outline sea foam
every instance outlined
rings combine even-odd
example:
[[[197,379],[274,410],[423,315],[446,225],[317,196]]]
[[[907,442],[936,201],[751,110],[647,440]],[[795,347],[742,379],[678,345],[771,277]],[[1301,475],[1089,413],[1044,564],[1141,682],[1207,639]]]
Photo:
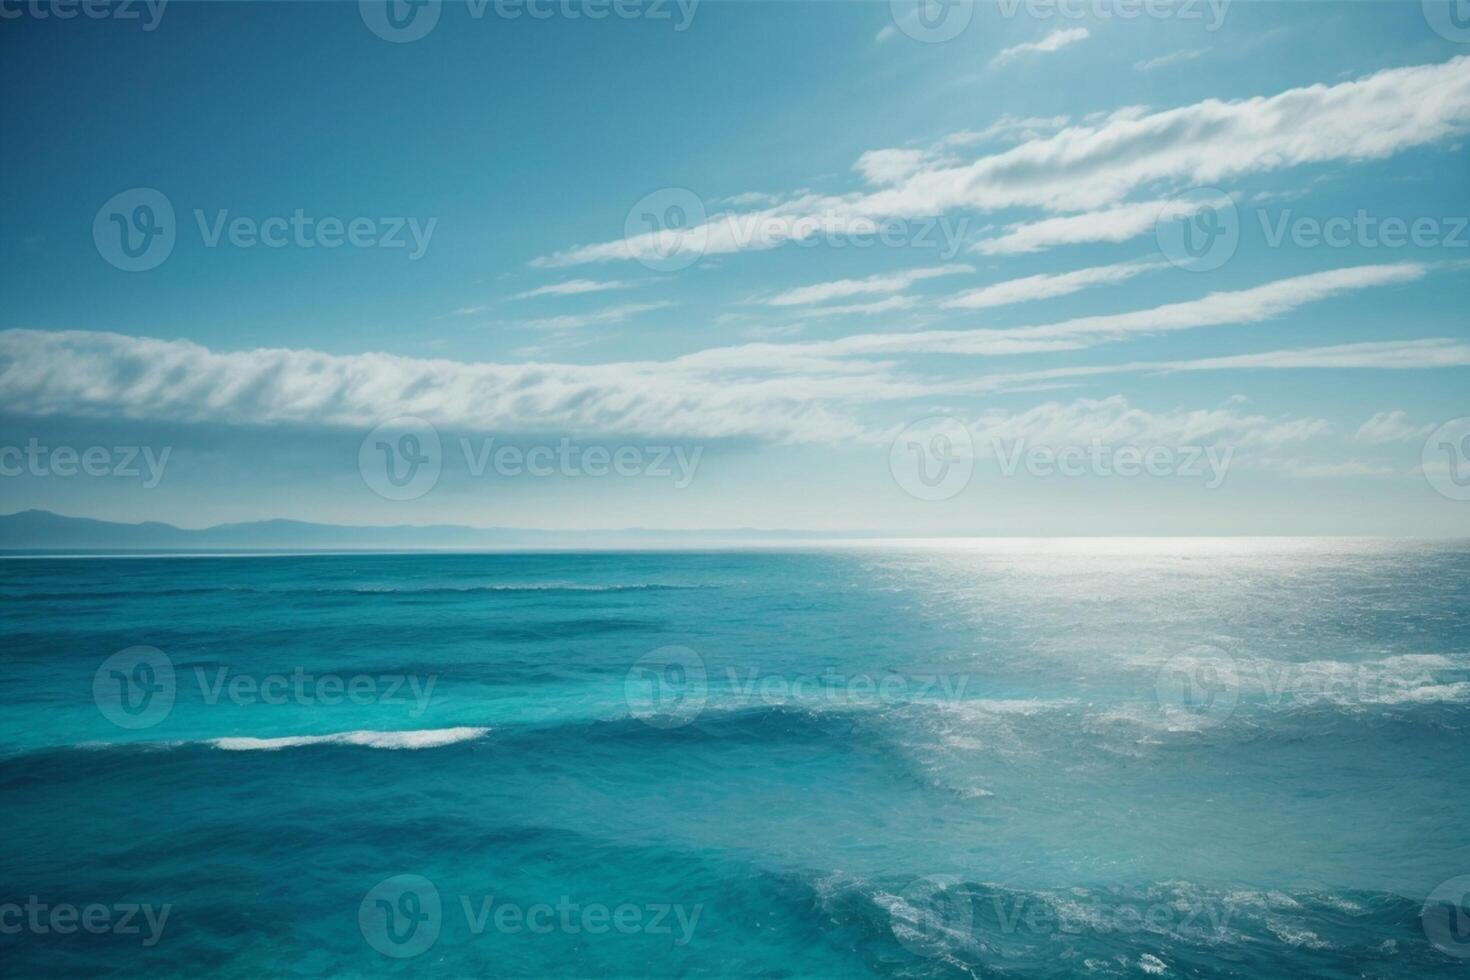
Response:
[[[226,737],[207,740],[207,744],[226,751],[270,751],[312,745],[346,745],[389,750],[434,748],[480,738],[489,732],[490,728],[463,726],[443,729],[396,731],[381,731],[363,730],[321,735],[278,737],[274,738]]]

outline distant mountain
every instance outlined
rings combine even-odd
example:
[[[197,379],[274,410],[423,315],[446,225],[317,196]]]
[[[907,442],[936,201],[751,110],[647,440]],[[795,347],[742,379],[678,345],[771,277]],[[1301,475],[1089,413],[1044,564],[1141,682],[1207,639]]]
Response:
[[[321,524],[279,519],[217,525],[201,529],[185,529],[161,522],[121,523],[65,516],[43,510],[30,510],[0,516],[0,550],[46,551],[95,550],[424,550],[595,549],[661,547],[717,547],[723,545],[799,542],[872,535],[745,529],[674,531],[639,529],[573,531],[433,525],[356,526]]]

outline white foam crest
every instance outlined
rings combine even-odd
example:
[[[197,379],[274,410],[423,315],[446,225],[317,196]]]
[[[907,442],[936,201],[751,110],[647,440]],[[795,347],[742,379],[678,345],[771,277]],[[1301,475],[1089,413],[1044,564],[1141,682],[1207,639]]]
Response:
[[[698,587],[655,583],[594,584],[559,581],[537,583],[497,583],[453,585],[453,584],[406,587],[386,585],[382,586],[361,586],[347,590],[359,594],[404,594],[450,592],[464,593],[483,592],[536,592],[549,591],[604,592],[672,590],[684,590]]]
[[[1291,926],[1275,920],[1267,919],[1266,924],[1267,928],[1281,940],[1293,946],[1311,949],[1324,949],[1331,948],[1330,944],[1323,940],[1309,929]]]
[[[273,751],[310,745],[346,745],[389,750],[413,750],[445,746],[482,737],[491,730],[486,727],[461,726],[443,729],[396,731],[361,730],[321,735],[277,737],[273,738],[227,737],[206,740],[206,744],[225,751]]]
[[[1247,662],[1241,678],[1243,690],[1248,694],[1264,696],[1269,704],[1281,705],[1326,703],[1344,706],[1373,704],[1382,705],[1465,700],[1470,697],[1470,683],[1437,676],[1444,672],[1461,670],[1461,666],[1454,659],[1438,654],[1410,654],[1392,656],[1377,660],[1353,661],[1322,660],[1294,663],[1261,659]]]
[[[1075,699],[968,699],[955,701],[939,700],[932,702],[942,714],[967,718],[983,718],[989,716],[1020,716],[1027,717],[1041,713],[1074,706],[1078,703]]]
[[[1167,966],[1163,960],[1152,954],[1145,953],[1140,957],[1138,965],[1144,971],[1150,974],[1160,975],[1166,972]]]

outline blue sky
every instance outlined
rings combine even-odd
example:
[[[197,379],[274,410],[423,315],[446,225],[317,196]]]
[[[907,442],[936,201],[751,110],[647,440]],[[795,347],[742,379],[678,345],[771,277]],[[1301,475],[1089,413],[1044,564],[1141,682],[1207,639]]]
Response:
[[[0,507],[195,525],[256,518],[558,527],[780,527],[935,534],[1470,533],[1470,507],[1446,472],[1422,473],[1426,439],[1452,468],[1470,406],[1469,231],[1470,34],[1418,3],[1190,3],[1127,19],[1108,5],[979,4],[950,39],[932,42],[902,3],[710,3],[637,7],[640,17],[498,16],[495,9],[445,4],[425,37],[397,44],[378,35],[360,4],[170,3],[157,19],[58,19],[11,3],[0,25],[0,166],[0,410],[6,447],[169,449],[162,477],[78,474],[21,464],[0,477]],[[402,500],[365,473],[378,449],[411,445],[368,433],[398,417],[423,420],[438,441],[433,487]],[[474,467],[476,454],[559,446],[629,450],[629,476]],[[1028,452],[1154,449],[1163,475],[1055,474]],[[172,211],[171,248],[130,272],[116,235],[161,198]],[[1197,448],[1227,462],[1221,480],[1181,471]],[[1178,244],[1189,229],[1220,244],[1196,259]],[[331,221],[357,222],[359,243],[332,247]],[[1398,241],[1384,220],[1419,223],[1418,241]],[[965,473],[936,491],[912,474]],[[1334,218],[1342,236],[1327,244],[1312,234]]]

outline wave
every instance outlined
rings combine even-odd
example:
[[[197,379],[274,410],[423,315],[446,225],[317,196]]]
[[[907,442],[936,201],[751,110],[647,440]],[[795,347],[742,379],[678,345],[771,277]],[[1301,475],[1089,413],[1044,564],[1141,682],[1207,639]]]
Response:
[[[655,583],[613,584],[541,583],[524,584],[500,584],[406,588],[390,586],[380,587],[365,587],[343,590],[315,590],[351,594],[445,594],[487,592],[614,592],[677,591],[701,589],[707,586],[674,585]]]
[[[593,584],[555,582],[551,583],[515,583],[454,586],[450,585],[414,587],[386,586],[328,587],[259,589],[245,586],[217,587],[186,587],[167,589],[157,589],[38,592],[0,592],[6,600],[62,601],[66,600],[148,598],[227,594],[242,595],[287,596],[299,595],[332,596],[449,595],[476,593],[606,593],[697,590],[710,587],[699,585],[678,585],[659,583]]]
[[[489,727],[462,726],[453,728],[403,731],[385,731],[363,730],[321,735],[276,737],[272,738],[240,737],[226,737],[203,740],[205,744],[227,751],[271,751],[313,745],[355,746],[378,749],[399,750],[414,750],[439,747],[480,738],[489,733]]]
[[[1087,971],[1114,975],[1215,976],[1222,956],[1242,969],[1240,975],[1273,976],[1300,973],[1303,962],[1333,975],[1346,964],[1393,970],[1395,975],[1430,975],[1420,968],[1433,960],[1433,951],[1423,947],[1418,918],[1420,900],[1387,892],[1257,891],[1234,884],[1152,881],[1032,888],[1008,886],[959,875],[872,880],[842,872],[815,873],[809,883],[817,913],[831,925],[861,929],[873,944],[890,939],[923,959],[948,962],[962,974],[1005,966],[1004,975],[1056,978],[1078,976],[1077,963],[1088,963]],[[1400,940],[1419,940],[1412,956],[1398,953]]]
[[[668,585],[662,582],[633,582],[620,585],[574,582],[508,582],[479,585],[374,586],[314,586],[310,588],[255,589],[250,586],[194,586],[190,588],[156,589],[91,589],[87,591],[52,592],[2,592],[5,599],[32,599],[51,602],[66,599],[113,599],[179,597],[183,595],[271,595],[276,598],[294,595],[460,595],[476,592],[678,592],[712,588],[705,585]]]
[[[142,597],[151,598],[214,594],[263,594],[262,590],[245,587],[181,587],[166,589],[110,590],[47,592],[23,592],[5,591],[2,598],[9,600],[59,601],[77,599],[122,599]]]
[[[1218,750],[1280,739],[1350,736],[1341,725],[1432,725],[1460,716],[1470,698],[1470,682],[1422,676],[1420,670],[1454,668],[1450,659],[1423,657],[1377,661],[1366,691],[1341,700],[1330,683],[1325,698],[1319,690],[1291,689],[1268,700],[1246,694],[1217,716],[1137,696],[1121,701],[1091,701],[1078,698],[963,698],[833,699],[821,696],[771,698],[712,689],[709,698],[646,719],[630,709],[615,687],[603,697],[564,703],[546,714],[519,710],[502,717],[491,711],[456,719],[470,724],[418,731],[354,731],[322,735],[228,736],[171,742],[124,741],[100,743],[107,747],[157,748],[173,745],[203,745],[228,751],[268,751],[319,744],[394,749],[432,748],[483,736],[494,726],[504,742],[533,751],[564,752],[569,744],[587,751],[625,751],[628,743],[682,745],[705,742],[864,744],[871,751],[898,758],[907,772],[938,790],[975,801],[997,795],[995,764],[1012,766],[1147,758],[1172,746],[1194,743],[1206,735]],[[577,631],[636,628],[642,624],[598,621],[563,624]],[[417,672],[450,673],[456,665],[412,665]],[[552,671],[535,680],[558,684],[576,680]],[[498,677],[505,665],[480,665]]]

